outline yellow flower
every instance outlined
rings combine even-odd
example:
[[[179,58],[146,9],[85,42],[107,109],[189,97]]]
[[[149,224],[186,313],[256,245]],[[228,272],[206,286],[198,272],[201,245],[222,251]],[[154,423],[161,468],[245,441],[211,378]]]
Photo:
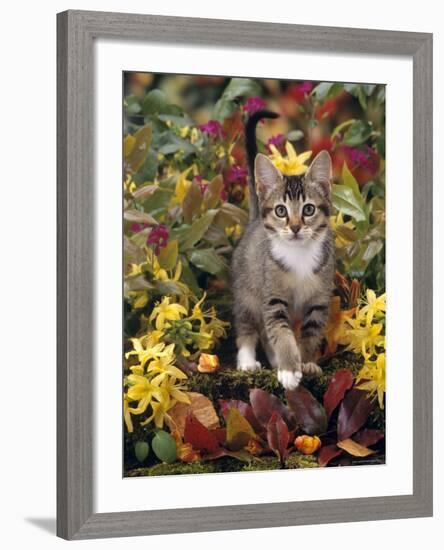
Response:
[[[169,345],[166,349],[165,343],[159,342],[160,336],[163,334],[159,331],[154,331],[141,338],[130,338],[134,349],[126,353],[125,356],[128,360],[129,356],[137,355],[141,367],[144,368],[147,362],[153,359],[156,359],[163,356],[171,355],[172,351]]]
[[[133,182],[130,175],[128,175],[124,183],[124,190],[128,192],[133,193],[137,188],[136,184]]]
[[[154,307],[149,319],[150,322],[156,319],[156,328],[161,331],[164,327],[167,320],[180,320],[182,315],[186,315],[187,311],[182,305],[175,303],[170,304],[170,297],[165,296],[160,303]]]
[[[233,236],[231,237],[238,238],[239,238],[242,232],[242,226],[239,224],[235,224],[235,225],[228,227],[225,228],[225,232],[228,237]]]
[[[149,365],[147,371],[151,374],[158,374],[152,381],[154,383],[168,376],[172,376],[179,379],[186,379],[187,375],[182,371],[175,366],[174,367],[175,358],[173,354],[174,344],[172,344],[165,348],[165,353],[169,347],[171,352],[171,353],[165,355],[152,360]]]
[[[183,403],[190,404],[190,399],[187,393],[185,386],[177,382],[175,377],[164,377],[162,380],[157,377],[156,384],[158,384],[160,390],[168,395],[170,399],[174,400],[174,403],[178,401]],[[154,385],[154,379],[153,382]]]
[[[357,378],[357,382],[364,381],[364,382],[356,386],[359,389],[368,391],[372,395],[377,396],[380,408],[383,409],[384,405],[383,399],[386,388],[385,382],[386,364],[386,360],[385,353],[382,353],[377,356],[376,361],[366,361],[364,365],[358,374]]]
[[[367,289],[366,294],[367,301],[365,305],[359,310],[359,315],[363,317],[366,316],[366,320],[367,324],[370,324],[375,316],[377,317],[379,313],[385,313],[386,309],[386,295],[385,293],[378,297],[377,298],[374,291],[370,289]]]
[[[325,335],[327,342],[327,346],[326,353],[332,353],[336,352],[337,346],[339,344],[345,344],[346,324],[347,319],[351,319],[355,311],[355,308],[344,310],[341,309],[341,300],[339,296],[333,296],[331,300],[328,323],[326,328]]]
[[[193,128],[191,131],[191,133],[190,140],[192,144],[194,144],[198,141],[199,137],[200,134],[198,129],[197,128]]]
[[[190,130],[189,126],[185,126],[180,129],[180,137],[185,138],[189,135],[190,131]]]
[[[167,416],[167,413],[178,401],[189,404],[190,400],[185,391],[185,387],[176,383],[175,377],[155,381],[160,383],[158,387],[161,398],[157,402],[153,401],[151,404],[152,412],[151,416],[142,422],[141,421],[141,426],[146,425],[153,421],[158,428],[162,428],[164,423],[165,416]]]
[[[191,166],[178,175],[176,179],[175,194],[172,200],[172,205],[182,204],[188,190],[191,185],[191,181],[186,178],[193,168],[192,166]]]
[[[283,157],[277,148],[273,145],[269,146],[272,152],[272,154],[270,158],[274,165],[285,175],[297,175],[304,174],[309,168],[304,164],[310,157],[312,153],[311,151],[307,151],[298,155],[297,154],[291,142],[287,141],[285,146],[287,157]]]
[[[133,425],[130,411],[129,410],[129,401],[128,396],[124,393],[123,400],[123,406],[124,412],[123,410],[125,424],[128,432],[131,433],[133,432]]]
[[[162,394],[157,385],[154,385],[147,377],[134,374],[127,376],[127,380],[130,385],[127,392],[128,399],[131,401],[138,401],[138,404],[136,408],[132,407],[127,407],[130,413],[139,415],[145,412],[150,404],[153,398],[157,399],[159,402],[162,398]]]
[[[341,235],[335,230],[338,226],[347,228],[352,231],[356,230],[355,229],[355,225],[351,220],[344,222],[342,213],[338,212],[336,216],[330,216],[330,224],[332,229],[335,236],[335,244],[336,248],[343,248],[349,245],[354,241],[347,238],[344,234],[344,231]]]
[[[384,326],[380,323],[370,324],[366,323],[363,327],[360,319],[351,319],[349,318],[345,320],[351,328],[345,328],[345,339],[348,344],[348,349],[361,354],[367,359],[372,355],[377,353],[376,348],[385,347],[385,336],[380,334]]]
[[[137,276],[143,274],[143,265],[145,264],[141,263],[143,264],[130,264],[129,270],[126,275],[126,278],[129,278]]]
[[[131,299],[132,307],[135,309],[140,309],[146,306],[149,300],[149,296],[147,291],[145,290],[134,290],[136,291],[131,291],[127,292],[127,296]]]

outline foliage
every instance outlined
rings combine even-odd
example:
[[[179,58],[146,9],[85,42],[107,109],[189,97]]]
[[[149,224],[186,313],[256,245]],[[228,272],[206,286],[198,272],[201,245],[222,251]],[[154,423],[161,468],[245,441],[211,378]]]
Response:
[[[252,469],[261,461],[287,468],[298,453],[295,436],[301,449],[314,451],[321,466],[340,460],[345,456],[364,457],[372,454],[382,437],[372,418],[384,418],[385,366],[385,87],[377,85],[272,81],[216,77],[183,77],[128,73],[125,80],[124,191],[124,393],[123,408],[126,439],[126,462],[135,461],[145,473],[148,465],[159,470],[157,461],[189,464],[214,462]],[[321,358],[326,374],[285,395],[271,371],[248,374],[234,372],[229,267],[232,253],[248,219],[248,188],[243,136],[244,121],[252,112],[265,107],[283,114],[279,119],[258,126],[258,146],[285,174],[303,174],[313,156],[325,148],[333,158],[333,212],[331,223],[335,233],[337,265],[336,283]]]

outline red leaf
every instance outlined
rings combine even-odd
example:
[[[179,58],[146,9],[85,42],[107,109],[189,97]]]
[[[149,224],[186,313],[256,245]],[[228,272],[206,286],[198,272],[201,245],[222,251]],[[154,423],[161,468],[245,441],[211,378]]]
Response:
[[[184,433],[184,441],[191,444],[196,451],[204,451],[208,453],[215,453],[220,447],[218,440],[214,433],[212,433],[190,412],[186,417]]]
[[[294,428],[296,424],[295,414],[275,396],[261,389],[254,389],[250,391],[250,400],[253,412],[258,422],[264,427],[266,427],[273,413],[276,412],[284,419],[290,429]]]
[[[343,453],[342,449],[338,448],[335,443],[321,448],[318,455],[318,462],[321,467],[325,466],[334,458],[342,454]]]
[[[341,369],[336,371],[331,379],[324,395],[323,402],[329,420],[333,412],[342,400],[347,390],[351,388],[353,384],[353,376],[350,370],[346,369]]]
[[[353,438],[356,442],[366,447],[368,447],[375,444],[385,436],[384,432],[382,430],[372,429],[363,429],[356,433]]]
[[[310,391],[300,384],[295,390],[287,390],[285,395],[292,411],[294,412],[297,423],[300,425],[304,432],[310,435],[321,434],[325,432],[327,428],[327,416],[323,407],[315,398]]]
[[[290,437],[289,431],[287,425],[279,413],[275,411],[273,412],[267,425],[267,441],[270,448],[278,457],[283,466],[288,453],[287,449]]]
[[[349,438],[363,426],[367,419],[369,414],[372,409],[372,403],[367,397],[366,392],[358,389],[350,389],[341,404],[338,417],[338,440],[343,440]]]
[[[230,408],[235,408],[239,410],[239,411],[251,425],[256,433],[260,432],[262,429],[262,427],[255,416],[251,405],[241,400],[232,399],[228,400],[219,399],[220,412],[226,421],[227,419]]]

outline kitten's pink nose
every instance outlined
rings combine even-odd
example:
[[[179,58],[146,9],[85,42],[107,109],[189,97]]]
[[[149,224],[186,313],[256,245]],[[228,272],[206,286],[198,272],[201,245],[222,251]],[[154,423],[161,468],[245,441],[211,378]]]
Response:
[[[296,235],[297,235],[300,230],[300,225],[291,225],[290,228],[292,232]]]

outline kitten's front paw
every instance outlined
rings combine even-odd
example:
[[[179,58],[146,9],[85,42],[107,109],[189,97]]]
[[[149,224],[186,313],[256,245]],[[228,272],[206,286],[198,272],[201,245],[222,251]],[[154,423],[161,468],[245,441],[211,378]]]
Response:
[[[279,369],[277,373],[278,380],[282,385],[285,389],[290,390],[297,388],[302,378],[303,372],[299,369]]]
[[[260,369],[261,368],[261,364],[258,360],[253,362],[238,362],[237,366],[237,370],[245,372],[254,372]]]
[[[323,371],[322,370],[316,363],[312,362],[302,363],[301,368],[303,374],[310,376],[317,376],[321,375]]]

